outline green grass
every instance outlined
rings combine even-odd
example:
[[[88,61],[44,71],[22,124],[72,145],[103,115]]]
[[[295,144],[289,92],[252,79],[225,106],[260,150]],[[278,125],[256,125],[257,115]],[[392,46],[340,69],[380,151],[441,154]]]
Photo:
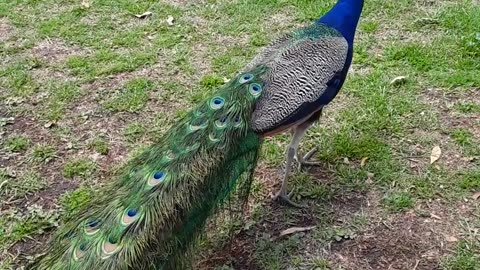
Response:
[[[33,161],[41,163],[41,162],[46,163],[47,163],[52,159],[55,157],[56,149],[52,146],[44,144],[39,144],[35,146],[34,146],[31,154],[31,158]]]
[[[453,257],[448,259],[443,262],[443,269],[448,270],[475,270],[480,268],[480,257],[477,252],[480,247],[479,247],[478,243],[471,243],[463,242],[458,244],[456,250],[456,255]]]
[[[0,173],[0,181],[3,183],[2,188],[0,191],[0,197],[4,198],[13,199],[23,198],[24,196],[33,194],[38,191],[46,187],[47,183],[38,173],[29,171],[31,172],[26,172],[17,179],[10,179],[7,176]]]
[[[387,208],[392,211],[396,212],[405,210],[412,207],[414,205],[414,201],[409,193],[403,192],[395,192],[397,193],[388,194],[384,199],[384,203]]]
[[[108,142],[102,137],[95,137],[89,144],[89,148],[95,150],[96,152],[101,154],[104,155],[108,154],[109,149]]]
[[[148,100],[148,96],[153,87],[153,83],[148,79],[138,78],[139,79],[134,79],[128,82],[127,83],[120,93],[106,102],[105,107],[112,111],[120,111],[135,112],[145,108],[146,104]]]
[[[82,158],[80,159],[73,159],[66,162],[63,167],[63,175],[68,178],[72,178],[76,176],[86,177],[90,176],[95,169],[96,166],[94,162],[88,159]]]
[[[10,254],[10,246],[21,242],[26,250],[44,245],[36,242],[62,219],[73,217],[108,177],[111,169],[119,167],[157,139],[195,104],[210,94],[245,66],[258,51],[278,35],[314,20],[336,1],[327,1],[208,1],[202,4],[173,1],[134,1],[94,0],[87,9],[78,1],[16,1],[0,0],[0,23],[7,26],[0,42],[0,148],[2,168],[0,172],[0,212],[0,269],[18,268],[26,262]],[[405,0],[393,1],[367,0],[356,39],[352,69],[342,91],[332,105],[325,110],[325,117],[307,133],[301,147],[302,154],[315,146],[320,150],[313,156],[323,165],[296,174],[289,180],[289,190],[293,190],[292,199],[308,206],[302,210],[271,206],[268,194],[275,192],[282,177],[279,173],[290,137],[287,133],[266,140],[262,149],[259,176],[252,189],[252,214],[246,219],[248,239],[241,238],[242,256],[259,269],[340,269],[347,267],[333,258],[339,254],[351,260],[360,268],[380,268],[347,253],[349,249],[328,249],[348,241],[348,247],[360,247],[365,230],[380,230],[382,221],[408,216],[412,211],[429,214],[424,205],[433,205],[444,212],[453,212],[450,226],[460,240],[457,247],[446,245],[442,251],[448,258],[437,258],[443,270],[478,269],[478,249],[458,220],[474,220],[479,208],[468,198],[480,189],[479,161],[474,159],[480,152],[477,124],[480,105],[476,92],[480,83],[480,32],[480,7],[472,0],[436,1],[432,2]],[[234,269],[240,258],[217,251],[224,247],[227,224],[218,224],[218,235],[213,231],[198,253],[202,259],[225,255],[215,268]],[[317,225],[314,230],[277,239],[279,232],[294,226],[306,226]],[[429,154],[434,145],[442,146],[443,156],[434,164],[429,166]],[[391,80],[399,76],[408,77],[402,84],[390,85]],[[152,17],[140,19],[132,15],[152,11]],[[37,206],[24,207],[40,194],[43,199],[34,201]],[[168,16],[174,16],[174,24],[170,26],[166,21]],[[433,239],[424,239],[430,246],[438,246]],[[459,203],[471,211],[457,211]],[[380,244],[384,239],[372,238]]]
[[[23,136],[19,135],[21,136],[14,136],[7,139],[5,143],[7,149],[13,152],[18,152],[23,151],[27,149],[29,145],[29,141],[28,137]]]
[[[456,109],[461,113],[480,113],[480,103],[470,102],[463,102],[455,105]]]
[[[83,206],[91,200],[93,193],[92,189],[87,187],[81,187],[73,191],[64,193],[59,199],[59,201],[63,208],[66,212],[65,218],[70,218],[74,216],[81,208]]]

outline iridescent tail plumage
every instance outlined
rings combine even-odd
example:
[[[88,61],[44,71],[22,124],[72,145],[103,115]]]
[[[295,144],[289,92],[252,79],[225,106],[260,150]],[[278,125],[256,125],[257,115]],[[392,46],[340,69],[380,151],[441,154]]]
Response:
[[[251,130],[250,125],[251,116],[257,99],[261,94],[264,86],[260,78],[266,71],[265,66],[257,66],[247,73],[241,74],[222,87],[209,98],[203,101],[170,129],[157,143],[132,160],[112,178],[105,189],[73,218],[60,227],[44,256],[32,265],[30,269],[76,269],[184,269],[185,257],[192,245],[193,240],[201,233],[206,221],[235,189],[244,199],[248,194],[261,143],[261,137]]]

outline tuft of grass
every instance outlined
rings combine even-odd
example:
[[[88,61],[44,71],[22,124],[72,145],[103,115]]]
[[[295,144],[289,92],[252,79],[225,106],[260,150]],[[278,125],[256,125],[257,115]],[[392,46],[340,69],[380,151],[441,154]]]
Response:
[[[200,85],[209,90],[212,90],[217,88],[223,85],[224,83],[223,79],[214,75],[205,75],[200,81]]]
[[[56,152],[55,148],[49,145],[43,144],[38,144],[33,147],[33,150],[31,154],[31,159],[36,162],[40,162],[47,163],[52,159],[55,157]]]
[[[313,258],[309,264],[309,265],[312,269],[319,270],[327,270],[331,269],[331,267],[330,263],[327,259],[321,258]]]
[[[70,104],[82,95],[82,92],[80,88],[77,84],[73,82],[58,84],[51,82],[47,86],[47,90],[49,94],[48,100],[42,115],[46,120],[51,121],[57,121],[63,118],[67,109]]]
[[[3,184],[0,190],[0,197],[7,198],[12,198],[12,199],[24,197],[26,195],[31,194],[40,190],[44,188],[47,184],[45,180],[36,172],[28,171],[19,177],[19,179],[9,179],[4,177],[0,177],[0,180]],[[6,178],[4,181],[3,178]]]
[[[130,80],[120,92],[114,97],[109,100],[105,103],[105,107],[110,110],[115,112],[122,111],[133,112],[137,112],[144,109],[149,97],[149,93],[153,88],[153,82],[147,79],[143,78],[135,78],[137,79]]]
[[[90,176],[96,168],[96,167],[95,163],[91,160],[83,158],[79,159],[73,159],[66,162],[63,167],[63,175],[68,178],[72,178],[76,176],[80,176],[85,177]]]
[[[466,190],[475,190],[480,188],[480,170],[476,169],[478,170],[474,170],[459,174],[457,177],[460,177],[460,181],[458,182],[458,186],[463,189]]]
[[[457,245],[454,256],[443,261],[442,266],[442,270],[475,270],[480,269],[480,257],[477,252],[480,248],[478,244],[473,243],[473,244],[463,241]]]
[[[143,124],[139,123],[132,123],[128,125],[127,125],[123,131],[123,134],[127,141],[132,142],[132,143],[137,141],[145,134],[147,130],[145,126]]]
[[[405,192],[393,192],[391,193],[386,195],[383,200],[383,204],[391,211],[396,212],[400,212],[413,207],[414,205],[414,199],[409,193]]]
[[[91,187],[80,187],[78,189],[64,193],[59,199],[60,204],[66,213],[65,215],[65,219],[72,217],[84,206],[93,198],[94,192]]]
[[[456,128],[458,129],[454,129],[451,133],[452,138],[461,146],[463,147],[472,143],[473,135],[471,132],[463,128]]]
[[[6,80],[0,80],[0,85],[7,89],[9,94],[13,96],[26,97],[30,96],[37,90],[38,86],[36,82],[32,77],[28,67],[22,63],[17,63],[8,67],[4,70],[0,69],[0,77],[4,77]]]
[[[88,147],[91,149],[95,150],[96,152],[101,154],[104,155],[108,154],[109,148],[108,142],[102,137],[98,137],[89,142]]]
[[[459,103],[455,104],[455,109],[461,113],[480,113],[480,103],[470,102],[461,102],[463,103]]]
[[[47,229],[58,226],[59,213],[55,210],[46,210],[36,204],[27,207],[25,212],[19,212],[14,210],[6,211],[3,216],[2,220],[0,222],[0,244],[4,245],[25,239],[35,235],[44,233]]]
[[[285,269],[286,262],[281,258],[285,258],[284,256],[290,252],[296,249],[301,242],[299,235],[294,235],[289,237],[285,240],[280,242],[276,242],[272,241],[272,236],[265,233],[258,239],[255,248],[255,257],[257,262],[262,269],[267,269],[276,270]]]
[[[27,149],[30,143],[28,137],[20,135],[16,135],[9,138],[5,141],[6,148],[10,151],[14,152],[18,152],[23,151]]]
[[[476,141],[472,132],[464,128],[456,128],[450,132],[450,135],[455,142],[460,145],[466,154],[471,155],[476,155],[480,154],[480,149],[479,142]]]

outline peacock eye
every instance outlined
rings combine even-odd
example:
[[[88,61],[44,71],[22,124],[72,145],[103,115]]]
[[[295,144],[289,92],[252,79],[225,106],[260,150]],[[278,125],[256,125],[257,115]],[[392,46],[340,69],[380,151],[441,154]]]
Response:
[[[215,97],[211,100],[210,105],[210,107],[215,110],[217,110],[223,107],[225,103],[225,100],[221,97]]]
[[[139,210],[135,208],[129,208],[125,210],[121,220],[122,225],[127,226],[131,224],[136,221],[139,217]]]
[[[257,83],[254,83],[250,85],[249,89],[250,95],[251,93],[254,97],[258,97],[261,93],[262,91],[262,87],[261,85]]]
[[[234,126],[239,126],[241,123],[241,118],[238,114],[236,117],[235,115],[233,122]]]
[[[74,260],[78,261],[78,260],[82,259],[85,255],[86,250],[87,252],[87,247],[85,243],[81,243],[75,250],[74,254],[73,255]]]
[[[245,74],[241,76],[239,80],[239,83],[243,84],[249,82],[253,79],[254,76],[251,74]]]
[[[100,225],[100,221],[97,219],[92,218],[92,219],[87,220],[87,221],[85,224],[85,233],[88,235],[92,235],[98,232]]]
[[[118,241],[118,239],[114,237],[109,237],[107,241],[108,241],[108,243],[112,244],[116,244]]]
[[[128,217],[132,217],[136,216],[137,212],[137,210],[135,209],[130,209],[127,211],[127,215]]]
[[[225,116],[223,116],[215,122],[215,125],[219,128],[224,128],[226,125],[228,121],[228,118]]]
[[[88,227],[93,229],[97,227],[99,225],[99,221],[94,219],[90,219],[92,220],[87,221],[87,225]]]
[[[167,177],[167,173],[163,171],[157,171],[150,176],[147,181],[147,188],[151,188],[158,185],[163,182],[166,178]],[[169,157],[167,159],[169,160],[174,159]]]
[[[165,175],[164,172],[160,171],[158,172],[156,172],[153,177],[155,180],[162,180],[162,179],[164,176]]]

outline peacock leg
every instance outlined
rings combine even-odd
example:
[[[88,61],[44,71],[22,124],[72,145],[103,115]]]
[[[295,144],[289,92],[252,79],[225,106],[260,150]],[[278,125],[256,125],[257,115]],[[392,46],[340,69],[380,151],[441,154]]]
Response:
[[[299,204],[292,202],[290,198],[291,193],[287,195],[287,189],[288,179],[291,173],[291,169],[292,163],[295,158],[295,156],[298,151],[298,147],[301,140],[311,123],[303,123],[298,126],[294,128],[293,135],[292,139],[289,145],[287,150],[285,170],[284,176],[280,190],[276,194],[273,199],[276,200],[280,200],[293,206],[298,207],[304,207]]]
[[[301,171],[302,167],[311,166],[318,166],[322,163],[313,161],[309,161],[312,156],[319,150],[316,146],[309,151],[303,156],[299,155],[298,150],[298,146],[296,149],[295,156],[298,166],[298,171]],[[309,118],[308,120],[296,127],[294,132],[301,132],[303,137],[303,135],[308,129],[309,128],[321,117],[323,109],[321,109]]]

